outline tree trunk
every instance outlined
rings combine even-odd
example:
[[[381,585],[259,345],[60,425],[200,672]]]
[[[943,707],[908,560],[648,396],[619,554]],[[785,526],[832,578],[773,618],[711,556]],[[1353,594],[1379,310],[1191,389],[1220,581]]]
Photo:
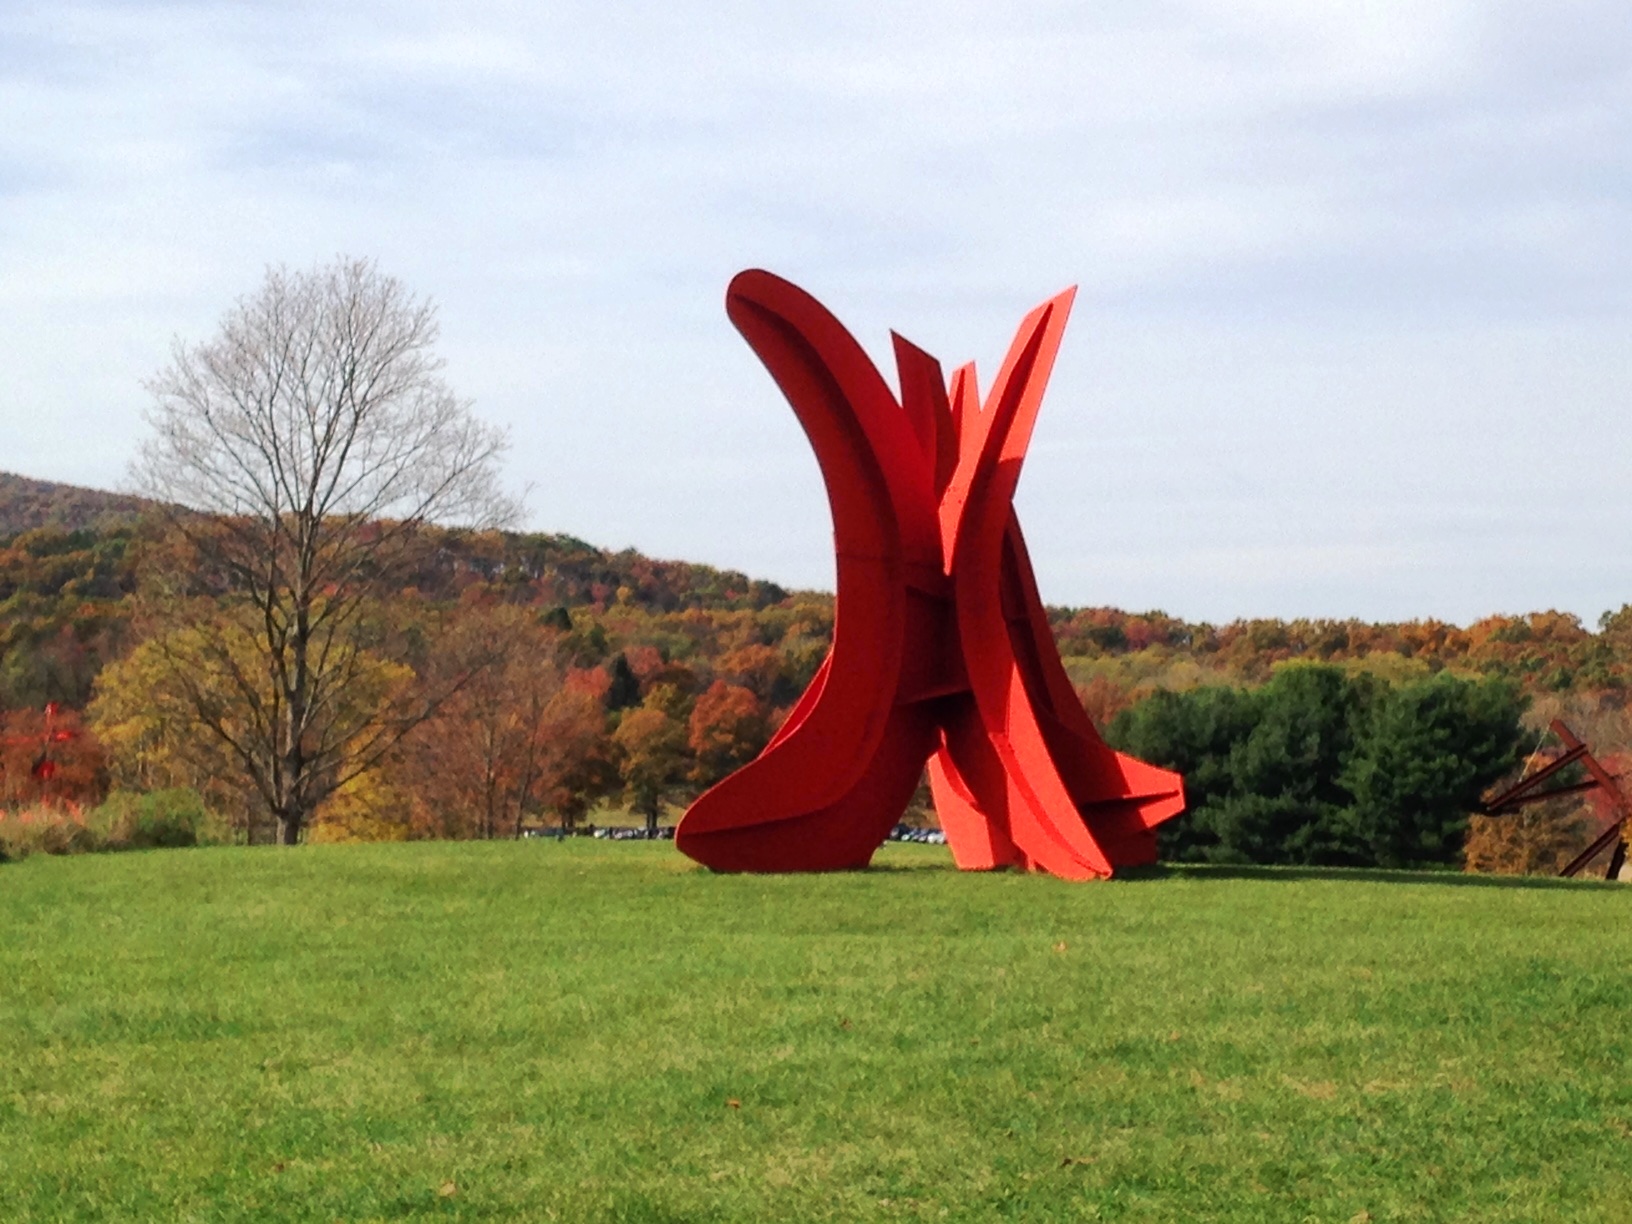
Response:
[[[299,821],[279,816],[277,824],[277,844],[287,846],[298,845],[301,826]]]

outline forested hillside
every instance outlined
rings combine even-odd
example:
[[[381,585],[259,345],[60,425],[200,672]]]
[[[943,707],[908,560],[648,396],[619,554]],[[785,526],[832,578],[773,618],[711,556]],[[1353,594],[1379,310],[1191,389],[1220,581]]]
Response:
[[[831,638],[834,599],[823,592],[793,592],[739,573],[601,548],[563,534],[425,530],[393,585],[370,595],[370,633],[397,643],[409,668],[380,666],[367,681],[411,698],[460,665],[474,678],[413,728],[387,758],[336,794],[311,832],[316,837],[492,836],[542,822],[578,820],[598,804],[620,803],[654,821],[758,751],[814,674]],[[0,480],[0,504],[28,526],[0,534],[0,699],[7,748],[0,758],[4,801],[94,803],[111,787],[144,791],[179,786],[199,790],[246,835],[259,837],[255,797],[159,677],[157,662],[187,648],[177,601],[213,608],[221,602],[208,569],[177,563],[175,540],[132,499],[8,477]],[[1374,684],[1408,687],[1439,677],[1502,681],[1529,705],[1533,727],[1563,711],[1611,755],[1630,746],[1624,713],[1632,666],[1632,607],[1605,615],[1595,628],[1557,611],[1487,618],[1474,624],[1251,620],[1219,625],[1185,622],[1158,612],[1055,608],[1049,614],[1068,669],[1089,712],[1104,728],[1157,694],[1260,687],[1285,663],[1313,661]]]
[[[73,530],[91,528],[106,529],[132,523],[148,505],[140,498],[70,485],[39,480],[0,471],[0,537],[8,537],[23,532],[46,527]]]

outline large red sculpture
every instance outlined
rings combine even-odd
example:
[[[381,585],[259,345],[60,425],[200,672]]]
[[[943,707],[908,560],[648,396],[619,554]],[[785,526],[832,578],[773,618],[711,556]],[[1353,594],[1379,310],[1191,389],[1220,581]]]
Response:
[[[1155,861],[1155,825],[1180,813],[1184,803],[1180,776],[1114,752],[1100,740],[1064,672],[1037,590],[1011,498],[1075,291],[1064,292],[1026,316],[982,408],[972,364],[958,369],[947,386],[937,360],[895,334],[900,401],[843,325],[803,290],[765,271],[738,274],[727,291],[727,314],[763,361],[798,416],[815,450],[831,501],[837,558],[836,617],[831,651],[787,720],[759,757],[699,797],[678,825],[676,844],[693,859],[721,871],[809,871],[864,867],[904,812],[927,765],[934,803],[956,862],[965,870],[1020,866],[1074,879],[1109,876],[1115,867]]]

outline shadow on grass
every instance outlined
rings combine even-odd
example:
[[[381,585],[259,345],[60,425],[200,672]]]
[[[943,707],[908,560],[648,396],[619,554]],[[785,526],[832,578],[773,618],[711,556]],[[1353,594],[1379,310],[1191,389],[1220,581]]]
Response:
[[[1624,885],[1596,877],[1568,879],[1552,876],[1495,876],[1429,868],[1421,870],[1314,866],[1268,866],[1241,864],[1166,863],[1148,866],[1117,868],[1114,878],[1116,882],[1253,880],[1285,882],[1312,881],[1376,883],[1515,890],[1562,890],[1588,888],[1611,890]],[[960,874],[949,853],[914,861],[874,861],[866,866],[822,873],[835,875]],[[795,876],[806,874],[798,872],[752,873],[713,872],[701,866],[698,871],[725,876],[752,874]],[[993,873],[979,872],[973,874],[1006,874],[1010,868]]]
[[[1593,886],[1605,889],[1620,887],[1615,882],[1598,879],[1568,879],[1552,876],[1500,876],[1471,874],[1453,871],[1303,866],[1269,866],[1201,864],[1165,864],[1154,866],[1123,869],[1117,873],[1117,879],[1131,882],[1182,878],[1198,880],[1233,880],[1366,882],[1518,890],[1543,890],[1574,889]]]
[[[855,869],[869,874],[879,873],[892,874],[915,874],[935,872],[956,873],[959,869],[951,859],[941,860],[919,863],[874,862],[863,868]]]

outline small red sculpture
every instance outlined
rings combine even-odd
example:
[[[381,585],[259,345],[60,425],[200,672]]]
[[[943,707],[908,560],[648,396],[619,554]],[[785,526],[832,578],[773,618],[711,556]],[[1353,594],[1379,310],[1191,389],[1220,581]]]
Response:
[[[1155,861],[1155,826],[1184,809],[1181,777],[1112,751],[1097,735],[1063,669],[1037,589],[1011,499],[1075,290],[1044,303],[1025,318],[982,409],[972,364],[955,371],[949,389],[936,359],[894,334],[900,401],[843,325],[803,290],[769,273],[752,269],[735,277],[727,292],[727,313],[783,390],[814,447],[831,502],[837,559],[836,615],[832,648],[794,710],[760,756],[699,797],[678,825],[676,845],[693,859],[719,871],[813,871],[864,867],[906,809],[927,762],[935,807],[957,864],[966,870],[1018,866],[1072,879],[1110,876],[1115,867]]]

